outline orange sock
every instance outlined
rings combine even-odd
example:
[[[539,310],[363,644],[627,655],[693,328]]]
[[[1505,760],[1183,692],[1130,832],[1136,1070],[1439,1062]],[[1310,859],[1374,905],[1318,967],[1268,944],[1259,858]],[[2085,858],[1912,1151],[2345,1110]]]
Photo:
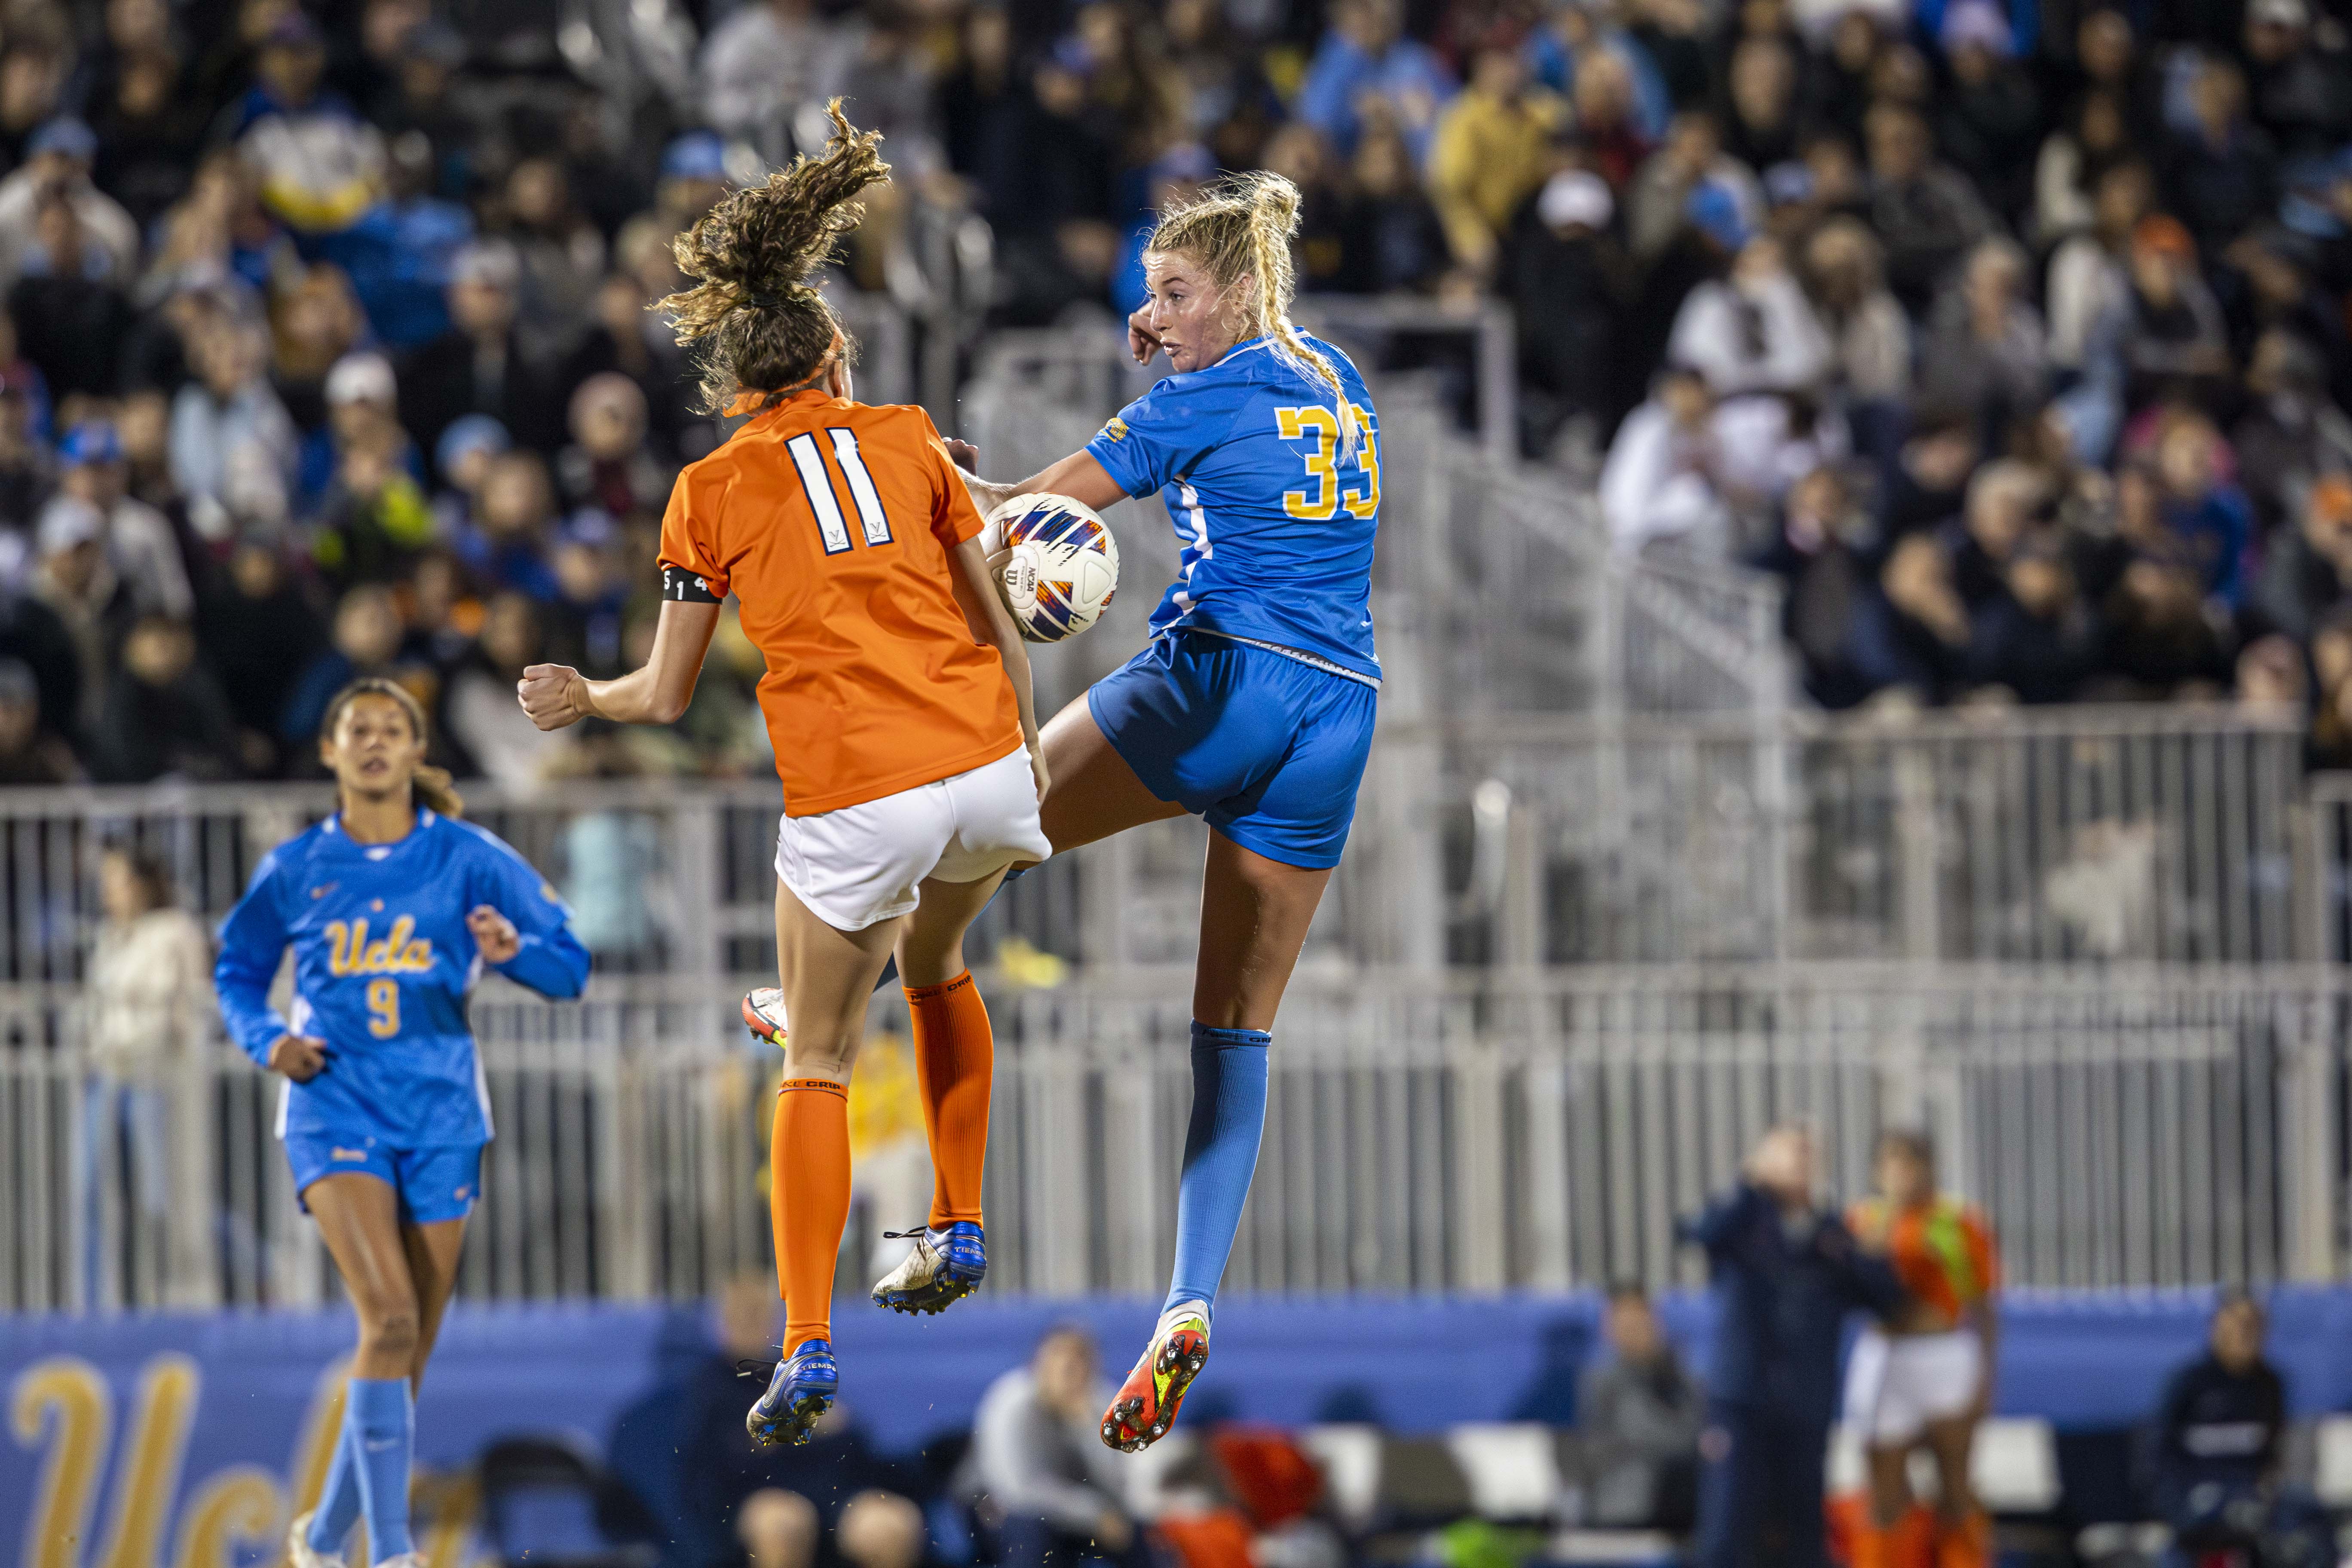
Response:
[[[960,1220],[983,1224],[982,1188],[992,1073],[992,1033],[985,1007],[968,971],[943,984],[905,988],[911,1014],[915,1063],[936,1179],[929,1225],[940,1227]]]
[[[772,1221],[782,1296],[786,1305],[785,1356],[811,1339],[830,1339],[830,1307],[836,1259],[850,1207],[852,1175],[845,1088],[825,1079],[786,1079],[782,1085],[772,1131]]]
[[[1849,1568],[1891,1568],[1886,1560],[1887,1532],[1876,1527],[1866,1498],[1862,1507],[1854,1511],[1848,1536],[1848,1553]]]
[[[1934,1568],[1990,1568],[1990,1530],[1989,1518],[1981,1511],[1971,1512],[1957,1524],[1946,1525],[1939,1519],[1935,1539]]]

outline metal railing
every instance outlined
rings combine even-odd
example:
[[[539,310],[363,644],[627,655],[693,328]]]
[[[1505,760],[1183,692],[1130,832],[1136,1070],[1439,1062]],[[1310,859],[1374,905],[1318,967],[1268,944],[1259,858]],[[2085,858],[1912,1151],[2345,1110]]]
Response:
[[[2010,1279],[2025,1286],[2141,1286],[2340,1277],[2346,1261],[2344,1110],[2352,986],[2339,973],[2272,967],[2189,978],[2151,966],[2075,979],[1999,967],[1796,966],[1300,979],[1284,1012],[1255,1195],[1226,1280],[1233,1290],[1476,1290],[1697,1279],[1699,1261],[1675,1245],[1674,1225],[1736,1178],[1741,1155],[1768,1124],[1801,1117],[1820,1130],[1832,1192],[1860,1192],[1874,1132],[1897,1121],[1936,1130],[1950,1184],[1982,1202],[2000,1231]],[[769,1259],[762,1158],[778,1058],[740,1047],[723,994],[639,979],[600,984],[584,1004],[550,1005],[501,988],[476,1009],[499,1128],[458,1287],[467,1299],[697,1297]],[[1174,1189],[1189,1102],[1187,984],[1159,968],[1027,994],[984,977],[999,1040],[988,1173],[992,1288],[1051,1294],[1158,1289],[1173,1254]],[[217,1144],[194,1247],[142,1206],[112,1162],[92,1160],[81,1131],[89,1093],[69,1037],[0,1052],[0,1122],[9,1174],[0,1209],[0,1308],[318,1302],[332,1288],[312,1228],[301,1221],[268,1122],[274,1089],[233,1052],[204,1063],[205,1091],[179,1102]],[[841,1288],[862,1289],[864,1248],[851,1248]],[[866,1211],[856,1240],[907,1216]]]

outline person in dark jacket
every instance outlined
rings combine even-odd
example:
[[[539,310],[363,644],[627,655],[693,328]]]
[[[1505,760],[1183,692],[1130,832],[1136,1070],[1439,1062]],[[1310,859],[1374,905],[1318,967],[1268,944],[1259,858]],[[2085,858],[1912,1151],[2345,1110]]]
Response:
[[[1739,1184],[1680,1227],[1683,1240],[1707,1252],[1717,1323],[1707,1386],[1708,1415],[1701,1444],[1698,1568],[1739,1568],[1769,1560],[1795,1568],[1822,1568],[1826,1447],[1840,1394],[1839,1358],[1846,1316],[1856,1310],[1890,1314],[1904,1298],[1886,1260],[1864,1252],[1841,1219],[1816,1200],[1814,1149],[1808,1130],[1784,1124],[1769,1131],[1754,1149]]]
[[[2283,1469],[2287,1406],[2284,1381],[2263,1354],[2268,1319],[2261,1303],[2233,1289],[2223,1294],[2210,1321],[2207,1353],[2177,1372],[2168,1386],[2153,1428],[2152,1481],[2159,1513],[2174,1531],[2176,1548],[2196,1561],[2208,1552],[2251,1550],[2264,1564],[2324,1564],[2333,1561],[2325,1517],[2313,1499],[2284,1484]]]

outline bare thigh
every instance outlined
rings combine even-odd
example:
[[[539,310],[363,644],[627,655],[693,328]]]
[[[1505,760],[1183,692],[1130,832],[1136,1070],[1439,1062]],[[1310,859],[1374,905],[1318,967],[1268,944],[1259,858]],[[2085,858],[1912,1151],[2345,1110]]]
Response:
[[[1205,864],[1193,1018],[1211,1027],[1269,1030],[1332,869],[1295,867],[1255,853],[1213,830]]]
[[[867,1004],[905,918],[882,921],[853,933],[832,926],[810,910],[780,879],[776,898],[776,931],[780,976],[787,1018],[786,1072],[791,1077],[817,1077],[846,1083],[864,1033]]]
[[[352,1369],[353,1376],[373,1380],[412,1377],[421,1340],[419,1304],[393,1186],[373,1175],[346,1173],[320,1177],[302,1194],[352,1299],[361,1332]]]
[[[1181,804],[1158,798],[1147,788],[1103,735],[1083,696],[1066,705],[1047,722],[1041,735],[1049,773],[1048,789],[1039,809],[1045,833],[1057,855],[1139,825],[1185,815]]]
[[[1924,1437],[1937,1463],[1940,1495],[1939,1511],[1948,1519],[1960,1519],[1976,1510],[1970,1470],[1975,1420],[1966,1415],[1928,1423]]]
[[[963,951],[963,938],[971,924],[994,896],[1003,879],[1003,870],[976,880],[959,884],[930,878],[919,885],[918,909],[901,921],[896,949],[902,983],[911,987],[942,984],[963,973],[968,966]]]
[[[1907,1467],[1911,1446],[1893,1447],[1872,1445],[1864,1450],[1869,1477],[1874,1523],[1881,1530],[1890,1528],[1901,1520],[1912,1504]]]

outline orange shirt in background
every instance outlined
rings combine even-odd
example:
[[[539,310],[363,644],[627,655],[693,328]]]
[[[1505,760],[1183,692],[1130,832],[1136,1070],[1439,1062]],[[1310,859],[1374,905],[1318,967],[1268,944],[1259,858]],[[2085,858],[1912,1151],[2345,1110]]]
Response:
[[[1015,696],[998,653],[976,641],[953,594],[950,552],[984,525],[927,413],[915,406],[858,405],[809,390],[756,415],[721,447],[680,474],[663,522],[659,560],[673,580],[695,579],[713,599],[737,595],[742,628],[767,662],[758,690],[790,816],[824,813],[953,776],[1003,758],[1022,745]]]
[[[1854,1205],[1849,1215],[1849,1228],[1867,1244],[1876,1241],[1884,1245],[1890,1266],[1907,1292],[1957,1325],[1965,1309],[2000,1288],[1999,1261],[1990,1226],[1979,1210],[1957,1199],[1939,1195],[1920,1205],[1891,1213],[1884,1200],[1871,1199]]]

